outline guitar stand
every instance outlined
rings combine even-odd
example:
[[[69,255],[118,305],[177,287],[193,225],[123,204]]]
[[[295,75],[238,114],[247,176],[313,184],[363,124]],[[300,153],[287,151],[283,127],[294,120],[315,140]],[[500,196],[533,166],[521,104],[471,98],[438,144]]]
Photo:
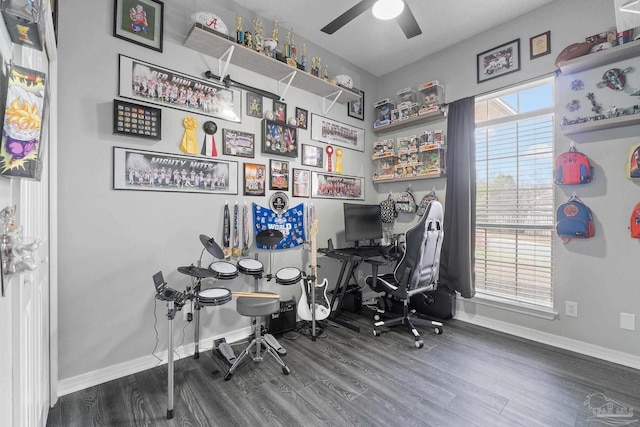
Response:
[[[316,275],[305,275],[303,279],[306,283],[307,289],[312,289],[311,296],[311,314],[312,320],[307,323],[311,323],[311,332],[310,336],[312,341],[316,341],[318,334],[316,330],[317,329],[317,325],[315,309],[316,303],[315,287]],[[324,333],[324,329],[320,329],[320,334]]]

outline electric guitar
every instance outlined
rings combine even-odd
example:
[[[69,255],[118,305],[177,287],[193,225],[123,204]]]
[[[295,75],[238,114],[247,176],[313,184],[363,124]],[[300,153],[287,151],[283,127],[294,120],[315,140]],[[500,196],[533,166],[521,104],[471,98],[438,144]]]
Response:
[[[314,219],[312,225],[310,232],[311,252],[311,266],[312,274],[315,278],[313,281],[304,279],[301,281],[302,291],[300,299],[297,306],[297,314],[302,320],[309,321],[313,320],[313,314],[312,309],[315,313],[315,320],[324,320],[330,315],[330,304],[326,294],[327,288],[327,281],[326,277],[320,285],[317,284],[316,238],[318,230],[317,223],[317,219]]]

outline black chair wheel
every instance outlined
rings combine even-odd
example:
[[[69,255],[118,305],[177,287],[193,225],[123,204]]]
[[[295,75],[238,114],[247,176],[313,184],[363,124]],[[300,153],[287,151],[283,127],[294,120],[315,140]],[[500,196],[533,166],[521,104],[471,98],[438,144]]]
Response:
[[[290,370],[287,366],[283,366],[282,369],[282,371],[284,375],[288,375],[290,374]]]
[[[443,333],[443,329],[440,327],[436,327],[435,326],[434,331],[436,335],[441,335]]]
[[[379,330],[375,329],[373,331],[373,335],[376,336],[376,337],[381,335],[381,332]]]
[[[422,339],[418,339],[416,340],[415,340],[414,344],[416,347],[417,348],[422,348],[424,345],[424,343]]]
[[[225,374],[224,381],[226,381],[230,380],[233,374],[233,372],[228,372]]]

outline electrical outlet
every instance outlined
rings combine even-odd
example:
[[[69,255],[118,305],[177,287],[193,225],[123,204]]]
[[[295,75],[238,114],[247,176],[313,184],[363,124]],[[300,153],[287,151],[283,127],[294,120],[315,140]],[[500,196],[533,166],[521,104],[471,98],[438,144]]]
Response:
[[[565,315],[571,317],[578,317],[578,304],[577,302],[569,301],[565,301]]]
[[[632,331],[635,331],[635,315],[633,314],[625,313],[621,312],[620,315],[620,328]]]

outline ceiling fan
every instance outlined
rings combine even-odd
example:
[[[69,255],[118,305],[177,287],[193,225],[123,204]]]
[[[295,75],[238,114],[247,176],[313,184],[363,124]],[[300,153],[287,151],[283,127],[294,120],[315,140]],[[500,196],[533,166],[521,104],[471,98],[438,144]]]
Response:
[[[369,9],[377,6],[376,3],[386,3],[390,0],[362,0],[339,16],[331,22],[321,29],[321,31],[328,34],[332,34]],[[404,3],[404,7],[396,19],[407,39],[420,35],[422,31],[408,5],[405,0],[396,0],[397,2]]]

